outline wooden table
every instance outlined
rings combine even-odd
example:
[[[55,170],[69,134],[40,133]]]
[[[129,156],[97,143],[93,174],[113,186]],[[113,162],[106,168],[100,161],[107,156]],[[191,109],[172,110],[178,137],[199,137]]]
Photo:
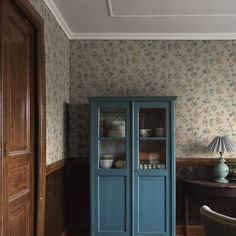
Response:
[[[207,181],[193,180],[183,180],[184,184],[185,194],[185,235],[188,236],[189,234],[189,206],[190,194],[198,194],[210,196],[219,197],[236,197],[236,182],[230,182],[226,184],[222,184],[214,182]]]

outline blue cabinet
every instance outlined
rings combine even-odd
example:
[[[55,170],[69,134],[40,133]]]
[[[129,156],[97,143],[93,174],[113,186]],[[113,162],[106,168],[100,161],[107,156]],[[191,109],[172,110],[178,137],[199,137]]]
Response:
[[[175,101],[176,97],[89,97],[90,105],[90,131],[91,199],[91,236],[175,236]]]

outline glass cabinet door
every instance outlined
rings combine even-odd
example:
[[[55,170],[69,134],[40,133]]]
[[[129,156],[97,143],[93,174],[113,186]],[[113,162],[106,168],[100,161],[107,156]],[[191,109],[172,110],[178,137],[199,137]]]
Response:
[[[99,152],[98,156],[99,160],[99,167],[102,169],[126,169],[126,135],[127,129],[126,108],[107,108],[101,108],[99,114]]]
[[[140,108],[138,111],[138,121],[139,155],[139,169],[165,169],[166,163],[166,108]]]
[[[92,222],[93,227],[91,235],[97,235],[130,236],[130,209],[126,207],[130,201],[130,188],[131,183],[129,170],[131,161],[130,154],[130,103],[126,102],[102,101],[91,103],[91,115],[92,119],[91,130],[91,154],[92,158],[91,167],[93,176],[91,179],[91,192],[94,193],[91,199],[92,205],[93,205],[92,212],[93,217]]]
[[[122,108],[101,108],[100,111],[100,115],[99,119],[100,127],[99,126],[100,137],[125,137],[126,135],[126,109]]]
[[[134,102],[134,154],[133,167],[134,171],[133,175],[134,191],[134,204],[138,207],[133,211],[134,221],[134,227],[135,235],[151,236],[154,235],[170,235],[168,229],[169,225],[168,224],[169,213],[167,209],[167,204],[169,201],[169,191],[165,184],[168,183],[168,176],[170,159],[169,146],[169,119],[168,102]]]

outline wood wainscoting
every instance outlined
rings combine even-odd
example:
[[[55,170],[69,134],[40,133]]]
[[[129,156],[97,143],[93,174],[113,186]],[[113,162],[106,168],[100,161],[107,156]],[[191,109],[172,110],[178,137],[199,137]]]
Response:
[[[90,192],[89,163],[89,159],[69,158],[68,167],[68,183],[69,189],[68,208],[69,216],[68,220],[69,224],[68,227],[70,236],[79,235],[90,235]]]
[[[215,165],[215,164],[218,159],[219,158],[177,158],[176,161],[176,165],[183,165],[200,166],[211,166]],[[225,158],[226,162],[230,165],[234,163],[236,163],[236,158]]]
[[[68,236],[67,229],[67,192],[68,194],[67,185],[67,159],[63,159],[55,162],[47,166],[46,171],[47,176],[46,177],[46,203],[45,236]]]

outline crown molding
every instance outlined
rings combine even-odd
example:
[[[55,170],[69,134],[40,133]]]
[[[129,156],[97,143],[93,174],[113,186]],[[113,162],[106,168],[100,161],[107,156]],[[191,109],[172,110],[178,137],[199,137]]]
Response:
[[[70,28],[64,18],[61,14],[58,8],[54,2],[55,1],[49,0],[44,0],[44,1],[46,5],[49,9],[55,18],[58,23],[61,27],[69,39],[70,39],[71,35],[72,35],[72,32]]]
[[[69,36],[71,40],[236,40],[236,33],[73,33]]]
[[[236,40],[236,33],[113,33],[76,33],[72,32],[69,26],[60,12],[53,0],[43,0],[67,36],[71,40]],[[109,14],[112,18],[112,11],[110,3],[109,5],[110,0],[107,0]]]

